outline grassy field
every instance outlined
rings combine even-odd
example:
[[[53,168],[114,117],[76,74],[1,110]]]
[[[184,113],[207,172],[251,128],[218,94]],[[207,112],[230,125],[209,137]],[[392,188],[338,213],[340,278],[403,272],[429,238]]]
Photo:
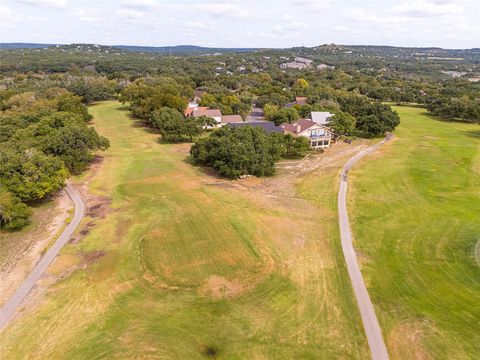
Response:
[[[368,357],[368,349],[339,249],[335,199],[338,166],[308,175],[297,186],[302,198],[288,199],[268,197],[232,186],[203,186],[219,180],[186,163],[189,146],[159,144],[158,137],[128,117],[126,109],[116,102],[107,102],[91,107],[97,130],[110,139],[112,147],[104,155],[103,163],[76,180],[78,184],[87,183],[91,201],[103,201],[103,216],[91,215],[85,219],[85,237],[68,245],[49,270],[48,277],[52,284],[43,291],[37,290],[29,302],[29,307],[0,337],[1,356],[6,359],[139,359],[364,359]]]
[[[425,110],[413,107],[396,107],[402,122],[396,133],[396,140],[354,168],[350,176],[352,185],[349,199],[353,229],[363,265],[363,271],[393,359],[429,358],[438,359],[475,359],[480,355],[480,267],[475,260],[474,248],[480,237],[480,127],[476,125],[443,122],[426,115]]]

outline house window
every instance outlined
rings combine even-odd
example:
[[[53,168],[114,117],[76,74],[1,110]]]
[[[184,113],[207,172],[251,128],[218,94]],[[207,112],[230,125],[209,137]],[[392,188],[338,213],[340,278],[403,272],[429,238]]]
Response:
[[[317,142],[316,141],[311,143],[312,147],[317,147]]]

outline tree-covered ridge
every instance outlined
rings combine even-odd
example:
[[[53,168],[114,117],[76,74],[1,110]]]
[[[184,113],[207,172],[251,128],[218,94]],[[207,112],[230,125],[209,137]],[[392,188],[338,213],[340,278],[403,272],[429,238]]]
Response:
[[[294,100],[296,94],[313,95],[323,88],[322,92],[343,91],[349,94],[363,95],[370,99],[386,102],[427,104],[433,113],[449,118],[476,122],[478,105],[474,100],[480,98],[480,70],[478,49],[464,50],[422,49],[385,47],[324,45],[311,48],[275,49],[261,49],[239,53],[224,53],[199,55],[186,53],[169,56],[164,54],[144,53],[124,51],[119,53],[81,51],[77,48],[69,50],[64,48],[0,50],[0,85],[16,93],[34,90],[38,92],[53,87],[62,87],[79,96],[87,103],[114,97],[124,88],[140,79],[148,85],[170,78],[183,86],[188,84],[191,89],[180,95],[189,97],[192,89],[201,88],[209,93],[203,103],[221,109],[224,114],[240,114],[244,117],[252,102],[262,107],[268,103],[281,107]],[[310,68],[299,70],[284,70],[279,67],[284,62],[293,60],[295,56],[302,56],[314,60]],[[332,65],[336,68],[316,69],[320,64]],[[310,102],[317,104],[325,99],[312,98]],[[308,87],[303,86],[303,79],[308,83]]]
[[[70,173],[78,173],[84,170],[93,159],[92,152],[109,148],[109,140],[97,134],[94,128],[87,125],[91,117],[81,98],[61,88],[49,88],[41,97],[33,92],[15,93],[2,91],[0,121],[0,226],[9,229],[17,229],[27,224],[30,213],[28,205],[43,200],[63,187],[64,182]]]

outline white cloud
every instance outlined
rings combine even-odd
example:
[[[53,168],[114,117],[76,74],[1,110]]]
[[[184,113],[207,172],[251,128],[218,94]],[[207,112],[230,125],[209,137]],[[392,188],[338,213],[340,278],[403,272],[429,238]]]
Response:
[[[84,8],[75,8],[73,12],[72,12],[66,17],[72,18],[76,18],[83,21],[88,22],[98,22],[103,20],[103,18],[99,16],[98,15],[96,11],[83,9]]]
[[[23,4],[27,5],[43,7],[62,8],[66,6],[68,1],[64,0],[17,0],[17,2]]]
[[[326,9],[331,7],[332,3],[331,1],[317,0],[291,0],[290,2],[293,6],[294,7],[298,8],[299,7],[308,9],[308,11],[314,11],[316,12],[321,11],[325,11]]]
[[[275,25],[273,28],[273,32],[278,33],[282,33],[287,34],[293,32],[298,32],[306,29],[310,26],[308,24],[301,22],[289,22],[291,23],[286,23],[282,25]]]
[[[11,18],[12,14],[12,12],[8,7],[1,5],[0,6],[0,19],[7,19]]]
[[[141,10],[148,10],[153,8],[157,8],[158,4],[156,0],[125,0],[121,2],[123,6],[129,8]]]
[[[49,19],[45,16],[38,17],[36,16],[28,16],[27,20],[28,19],[30,21],[38,21],[43,22],[48,20]]]
[[[43,35],[41,42],[91,42],[143,44],[166,44],[196,43],[200,45],[225,46],[237,46],[284,47],[300,45],[313,46],[324,43],[408,45],[414,46],[477,47],[480,36],[478,21],[478,0],[261,0],[8,0],[0,0],[0,33],[3,41],[27,41],[36,32]],[[94,36],[89,31],[93,29],[98,33]],[[63,8],[63,11],[50,11],[56,8]],[[82,22],[89,22],[87,30]]]
[[[463,6],[457,2],[453,2],[449,0],[408,0],[396,5],[392,8],[392,12],[413,17],[424,17],[449,16],[463,13]]]
[[[224,17],[234,19],[249,19],[252,15],[250,12],[246,10],[244,6],[239,6],[238,4],[230,3],[224,3],[210,2],[200,4],[196,7],[198,11],[209,14],[215,17]]]
[[[209,30],[213,28],[211,25],[208,25],[201,21],[191,21],[186,23],[187,26],[192,29],[196,29]]]
[[[114,14],[119,17],[128,19],[133,20],[139,19],[143,17],[144,15],[144,13],[140,11],[132,9],[119,9],[115,10]]]

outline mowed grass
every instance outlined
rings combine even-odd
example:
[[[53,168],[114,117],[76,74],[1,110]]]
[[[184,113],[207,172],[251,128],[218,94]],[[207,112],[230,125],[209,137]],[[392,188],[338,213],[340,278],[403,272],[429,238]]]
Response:
[[[95,175],[88,173],[76,179],[79,184],[88,181],[89,192],[111,200],[111,212],[104,218],[84,219],[95,224],[80,242],[68,245],[50,269],[46,279],[57,279],[45,292],[36,293],[23,314],[1,334],[0,347],[4,359],[206,359],[363,359],[368,357],[368,349],[339,248],[335,206],[337,170],[309,175],[299,186],[299,192],[305,199],[275,203],[271,199],[232,187],[204,186],[204,182],[218,181],[186,163],[189,146],[160,144],[157,136],[130,118],[125,107],[116,102],[106,102],[91,107],[96,129],[111,140],[111,148],[103,154],[103,163]]]
[[[436,359],[479,359],[480,349],[480,268],[475,259],[475,244],[480,240],[480,129],[479,125],[444,122],[427,115],[424,109],[413,107],[395,107],[401,118],[402,123],[396,132],[396,139],[352,170],[349,203],[355,243],[363,261],[363,272],[393,359],[431,358]]]

